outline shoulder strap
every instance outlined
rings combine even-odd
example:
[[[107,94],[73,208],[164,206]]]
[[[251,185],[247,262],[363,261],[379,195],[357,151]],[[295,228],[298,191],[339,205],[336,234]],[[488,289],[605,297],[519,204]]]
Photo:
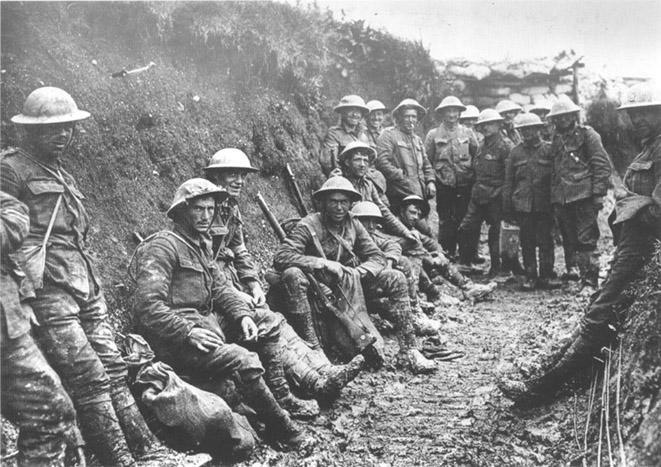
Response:
[[[60,194],[57,199],[55,206],[51,215],[47,229],[44,238],[42,245],[42,251],[46,250],[47,243],[53,228],[62,199],[62,194]]]
[[[302,226],[303,225],[307,228],[311,235],[314,246],[321,258],[326,259],[327,259],[322,247],[322,246],[314,228],[305,222],[301,222]]]

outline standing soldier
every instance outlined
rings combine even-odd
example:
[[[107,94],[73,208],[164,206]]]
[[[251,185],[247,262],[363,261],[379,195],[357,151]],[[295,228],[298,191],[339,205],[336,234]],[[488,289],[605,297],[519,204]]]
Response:
[[[436,191],[434,183],[434,171],[427,157],[422,140],[415,132],[419,120],[425,115],[426,111],[415,99],[405,99],[393,109],[392,114],[395,126],[385,129],[377,141],[377,157],[376,166],[387,179],[387,195],[393,210],[397,212],[402,199],[407,196],[413,194],[426,198],[435,197]]]
[[[504,119],[501,131],[503,136],[511,141],[513,146],[518,144],[522,141],[519,132],[514,127],[514,119],[523,109],[517,104],[510,100],[502,100],[497,104],[495,109]]]
[[[541,139],[541,132],[544,124],[538,116],[530,113],[522,113],[515,120],[515,128],[521,132],[523,142],[512,149],[506,168],[505,182],[503,188],[503,216],[507,219],[516,219],[520,226],[520,237],[526,281],[523,286],[525,290],[556,288],[559,284],[553,281],[554,249],[552,232],[553,218],[550,199],[551,189],[552,156],[550,150],[550,144]],[[539,248],[539,275],[537,260],[537,248]]]
[[[290,418],[285,409],[300,410],[289,396],[279,354],[280,327],[276,315],[261,309],[252,310],[218,269],[211,255],[212,242],[208,233],[220,202],[226,198],[227,193],[206,179],[195,178],[186,181],[177,190],[167,214],[174,222],[174,230],[163,230],[146,239],[137,249],[134,258],[135,271],[134,314],[139,330],[149,342],[158,358],[189,377],[210,379],[230,377],[235,379],[247,404],[254,409],[276,438],[294,448],[308,442],[302,431]],[[259,354],[247,350],[248,346],[256,350]]]
[[[528,112],[537,115],[540,119],[544,125],[541,129],[541,138],[545,141],[551,142],[552,136],[552,125],[548,121],[547,116],[551,109],[550,104],[545,100],[541,100],[537,102],[528,106]]]
[[[569,274],[573,266],[578,266],[582,285],[594,290],[598,284],[599,269],[597,243],[600,235],[597,217],[610,184],[611,164],[597,132],[590,127],[578,123],[580,107],[566,98],[559,100],[553,105],[548,117],[554,125],[556,130],[552,141],[553,173],[551,191],[551,198],[558,220],[565,250],[565,262]]]
[[[461,114],[459,119],[459,123],[472,130],[473,130],[478,142],[479,147],[483,144],[484,138],[482,134],[474,130],[474,126],[479,116],[479,110],[476,106],[472,105],[466,105],[466,109]]]
[[[425,148],[431,164],[435,171],[436,187],[436,204],[439,220],[438,238],[441,245],[450,257],[455,257],[457,244],[457,230],[466,213],[470,199],[470,194],[475,177],[473,167],[473,161],[478,149],[478,142],[472,130],[458,123],[460,115],[466,108],[459,99],[453,96],[449,96],[444,98],[434,111],[441,121],[438,127],[429,131],[425,139]],[[479,237],[479,231],[473,240],[476,248]]]
[[[370,111],[367,120],[367,135],[369,144],[374,150],[376,155],[377,145],[377,141],[383,129],[383,123],[387,109],[381,101],[375,100],[370,100],[366,105]],[[387,188],[387,183],[385,178],[381,172],[375,168],[375,163],[376,157],[370,163],[369,173],[368,175],[372,180],[381,193],[385,193]]]
[[[340,115],[340,121],[339,125],[330,127],[323,143],[322,151],[320,157],[320,164],[325,175],[328,176],[332,170],[337,168],[337,158],[347,144],[353,141],[361,141],[369,144],[368,137],[364,132],[363,119],[368,116],[369,110],[364,101],[360,96],[354,95],[349,95],[342,97],[339,103],[333,110]]]
[[[75,428],[75,413],[74,408],[57,375],[48,364],[30,334],[32,310],[23,300],[31,294],[25,276],[10,255],[17,250],[29,233],[29,214],[27,206],[10,195],[0,191],[0,252],[1,256],[0,271],[1,386],[2,414],[19,428],[17,466],[64,466],[67,438]]]
[[[129,448],[139,457],[161,450],[160,444],[148,428],[126,384],[127,368],[114,341],[112,328],[108,320],[107,306],[85,245],[89,224],[88,215],[82,203],[84,197],[76,187],[73,178],[61,167],[61,160],[74,135],[76,122],[88,118],[90,114],[79,109],[70,95],[59,88],[43,87],[32,92],[25,101],[22,113],[11,118],[13,122],[23,126],[26,136],[23,146],[2,159],[0,170],[0,188],[27,204],[30,215],[30,232],[24,245],[26,251],[36,251],[42,244],[46,245],[45,269],[36,270],[29,260],[25,270],[37,289],[32,305],[40,326],[36,336],[48,360],[63,380],[75,405],[81,429],[91,449],[103,464],[117,466],[134,465],[134,460]]]
[[[556,363],[540,377],[525,382],[506,380],[501,382],[500,386],[504,393],[521,404],[535,404],[551,398],[562,384],[591,363],[593,356],[599,355],[600,349],[612,341],[625,318],[619,311],[624,300],[623,292],[629,284],[639,276],[645,265],[653,257],[654,243],[661,239],[661,85],[652,83],[643,83],[633,87],[627,100],[617,109],[628,113],[636,134],[643,146],[641,153],[632,161],[625,174],[623,182],[629,194],[616,203],[617,223],[622,225],[621,237],[616,247],[610,271],[600,290],[590,304],[573,336],[573,341],[548,360]]]
[[[486,221],[489,225],[488,242],[491,261],[490,275],[494,276],[502,274],[499,240],[500,232],[500,223],[502,219],[502,188],[505,177],[505,164],[512,146],[510,140],[504,137],[502,131],[503,117],[493,109],[485,109],[480,114],[477,124],[477,128],[485,137],[485,141],[476,158],[474,164],[476,180],[473,186],[468,210],[459,228],[459,248],[460,262],[465,265],[469,265],[475,255],[475,248],[474,239],[481,228],[482,222]]]

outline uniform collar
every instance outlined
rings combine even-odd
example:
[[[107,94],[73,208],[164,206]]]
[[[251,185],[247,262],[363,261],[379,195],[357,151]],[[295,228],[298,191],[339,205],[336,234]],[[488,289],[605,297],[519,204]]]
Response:
[[[208,233],[201,234],[196,232],[190,232],[180,224],[175,224],[173,231],[180,236],[185,240],[191,245],[200,250],[206,254],[210,254],[212,245],[211,238]]]

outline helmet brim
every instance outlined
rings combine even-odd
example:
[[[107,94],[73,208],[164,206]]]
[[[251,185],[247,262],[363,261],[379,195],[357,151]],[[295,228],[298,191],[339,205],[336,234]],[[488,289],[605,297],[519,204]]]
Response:
[[[349,190],[338,188],[329,188],[325,189],[321,188],[314,192],[312,196],[315,201],[319,201],[322,198],[327,194],[334,192],[338,192],[343,193],[349,196],[352,202],[362,201],[362,195],[356,191]]]
[[[481,125],[491,123],[497,123],[504,122],[504,118],[500,117],[501,118],[493,118],[480,121],[478,118],[478,121],[474,124],[478,125]]]
[[[77,110],[68,114],[56,116],[42,116],[38,117],[21,114],[16,115],[11,118],[11,121],[16,124],[25,125],[36,125],[55,124],[80,121],[88,118],[92,115],[89,112],[81,110]]]
[[[546,126],[546,124],[542,122],[543,123],[530,123],[528,124],[514,125],[515,130],[516,129],[529,128],[534,128],[536,127],[541,129],[542,128],[545,126]]]
[[[333,110],[338,113],[345,109],[355,108],[360,110],[363,114],[364,116],[369,114],[370,112],[369,108],[365,106],[358,105],[352,104],[341,104],[336,106]]]
[[[466,106],[460,105],[450,105],[440,106],[440,105],[435,108],[435,112],[437,113],[447,109],[455,108],[460,110],[462,112],[466,110]]]
[[[213,196],[218,204],[222,203],[224,201],[229,197],[229,193],[223,189],[219,188],[215,191],[210,191],[192,196],[185,198],[170,206],[166,213],[169,218],[174,218],[174,213],[181,207],[186,203],[198,198],[203,197],[209,196]]]
[[[654,102],[632,103],[628,103],[620,105],[617,109],[618,111],[621,110],[625,110],[638,109],[648,107],[657,107],[661,106],[661,101],[652,101]]]
[[[209,165],[202,170],[206,171],[211,171],[234,170],[242,170],[248,172],[259,172],[258,168],[251,167],[247,167],[232,165]]]
[[[345,162],[347,158],[353,155],[358,152],[364,151],[369,153],[369,162],[372,163],[376,159],[377,155],[376,151],[371,147],[356,147],[358,148],[353,148],[346,150],[339,154],[338,158],[341,163]]]
[[[419,114],[419,119],[424,118],[427,112],[427,110],[423,107],[420,105],[406,104],[404,105],[399,105],[393,109],[392,113],[392,117],[395,118],[398,113],[405,109],[411,108],[416,110]]]

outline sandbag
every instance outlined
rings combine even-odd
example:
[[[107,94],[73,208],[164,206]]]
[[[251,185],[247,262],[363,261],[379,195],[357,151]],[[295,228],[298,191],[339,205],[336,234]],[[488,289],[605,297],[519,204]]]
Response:
[[[246,418],[232,411],[225,401],[217,395],[202,390],[184,381],[167,365],[161,362],[144,365],[137,375],[135,383],[141,390],[141,401],[146,409],[150,411],[160,423],[171,428],[176,428],[178,449],[191,449],[209,453],[213,456],[229,458],[240,457],[253,450],[256,444],[257,436]]]

